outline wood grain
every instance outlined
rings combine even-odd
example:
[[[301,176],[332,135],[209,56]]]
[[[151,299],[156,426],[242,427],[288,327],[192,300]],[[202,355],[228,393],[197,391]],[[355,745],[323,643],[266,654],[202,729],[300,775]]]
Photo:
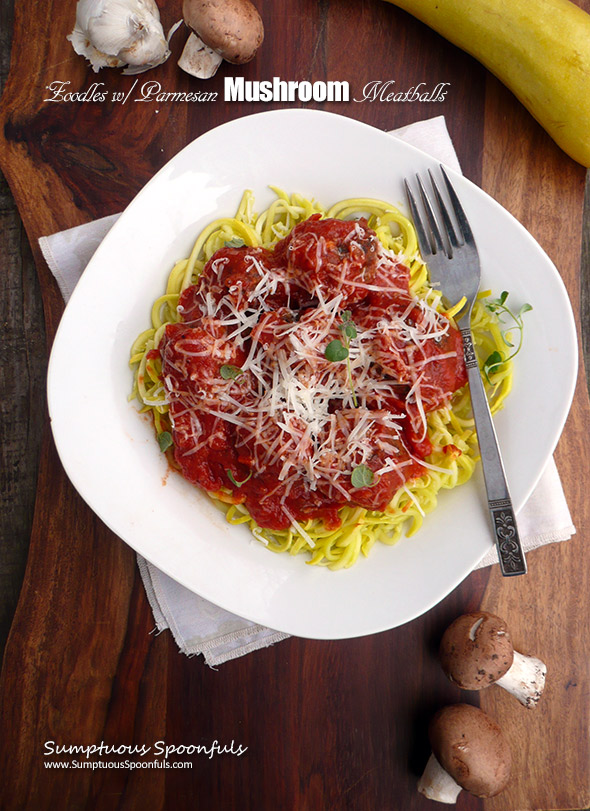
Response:
[[[586,382],[590,381],[590,331],[587,327],[590,323],[590,211],[590,172],[587,172],[586,179],[584,205],[585,214],[582,238],[582,252],[580,274],[580,319],[582,327],[581,338],[582,342],[585,377]]]
[[[0,467],[1,474],[0,505],[0,655],[3,650],[17,602],[25,567],[34,503],[42,423],[41,417],[44,394],[46,357],[44,324],[39,286],[34,264],[21,221],[5,179],[0,176],[0,253],[3,271],[0,277],[0,323],[2,327],[2,362],[0,369]],[[0,9],[0,88],[4,87],[8,75],[12,22],[11,4],[1,4]]]
[[[548,664],[547,692],[537,710],[520,712],[520,707],[504,691],[485,691],[480,705],[496,718],[513,741],[518,773],[536,776],[532,781],[514,781],[507,791],[485,806],[504,811],[525,808],[569,808],[573,801],[583,807],[590,805],[590,786],[586,785],[574,800],[568,788],[572,785],[584,786],[583,775],[590,764],[588,656],[583,633],[575,631],[587,626],[590,614],[587,596],[590,589],[590,571],[583,561],[587,559],[585,546],[590,519],[587,483],[590,466],[590,409],[580,344],[580,370],[574,402],[556,454],[563,485],[578,533],[567,545],[553,545],[529,555],[529,576],[504,583],[496,570],[492,571],[482,605],[509,619],[517,649],[538,655]],[[518,106],[511,106],[507,91],[494,78],[488,80],[485,126],[524,134],[522,139],[493,140],[484,155],[483,186],[523,223],[554,261],[568,289],[578,328],[580,324],[580,293],[579,284],[582,214],[580,203],[584,193],[585,172],[574,163],[564,164],[543,133]],[[530,177],[539,178],[542,186],[541,200],[532,195]],[[561,780],[547,780],[545,776],[554,772],[556,762],[560,764]],[[538,746],[538,741],[551,740],[550,747]],[[563,729],[564,709],[568,724]]]
[[[581,387],[559,460],[580,536],[573,543],[532,554],[531,577],[514,585],[485,570],[473,574],[435,609],[405,627],[363,639],[333,642],[293,639],[211,670],[200,660],[181,657],[168,633],[157,636],[131,551],[85,505],[65,477],[52,442],[46,416],[27,572],[7,648],[0,684],[0,772],[3,776],[2,809],[73,809],[329,809],[420,811],[434,806],[415,792],[416,779],[428,756],[425,728],[434,709],[452,700],[480,701],[476,694],[463,695],[442,677],[436,658],[437,643],[446,624],[459,613],[483,605],[508,617],[518,641],[547,657],[558,676],[539,710],[529,715],[491,691],[480,699],[510,730],[520,757],[513,787],[498,800],[482,802],[463,793],[457,806],[460,810],[570,808],[586,804],[590,780],[586,741],[578,742],[581,729],[587,722],[588,646],[582,633],[564,634],[573,617],[587,617],[589,601],[582,546],[587,513],[577,474],[588,461],[572,463],[572,449],[586,448],[587,400]],[[437,114],[445,114],[464,171],[518,215],[558,263],[577,303],[584,173],[559,151],[511,98],[472,60],[406,14],[376,0],[303,0],[296,5],[260,0],[268,37],[257,60],[226,72],[254,79],[347,79],[356,91],[373,79],[394,79],[400,87],[449,80],[451,90],[444,105],[353,103],[322,106],[387,129]],[[153,173],[191,139],[223,121],[267,108],[260,104],[51,104],[44,101],[46,84],[57,79],[71,82],[72,89],[85,89],[97,80],[65,40],[74,19],[71,5],[20,0],[17,6],[11,75],[0,105],[0,161],[21,212],[37,264],[49,346],[64,308],[56,286],[37,249],[38,236],[121,210]],[[249,748],[243,756],[193,757],[191,770],[48,770],[43,767],[43,742],[149,744],[164,739],[171,744],[239,743]],[[193,80],[178,71],[172,59],[149,75],[167,89],[194,90]],[[98,76],[109,90],[129,90],[133,80],[114,70]],[[179,16],[176,3],[159,3],[166,28]],[[206,87],[220,91],[224,69]],[[562,758],[564,769],[547,769],[555,758]],[[557,606],[558,621],[547,613]],[[559,718],[559,745],[554,729]]]
[[[2,361],[0,368],[0,466],[2,473],[2,487],[0,493],[0,513],[2,517],[2,531],[0,539],[0,652],[4,647],[16,605],[25,568],[35,495],[44,396],[46,355],[42,307],[38,283],[30,250],[19,218],[11,203],[9,189],[0,177],[0,256],[6,257],[0,277],[0,323],[2,327]]]

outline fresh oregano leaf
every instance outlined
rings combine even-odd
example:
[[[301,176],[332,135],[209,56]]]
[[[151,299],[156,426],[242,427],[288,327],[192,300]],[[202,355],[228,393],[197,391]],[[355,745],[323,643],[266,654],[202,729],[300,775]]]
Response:
[[[164,452],[173,445],[173,441],[171,433],[167,431],[162,431],[157,436],[157,440],[161,451]]]
[[[375,475],[371,469],[364,463],[353,468],[351,475],[351,482],[354,488],[372,487],[375,483]]]
[[[233,365],[222,365],[220,368],[220,373],[221,377],[225,380],[236,379],[243,374],[243,370],[240,368]]]

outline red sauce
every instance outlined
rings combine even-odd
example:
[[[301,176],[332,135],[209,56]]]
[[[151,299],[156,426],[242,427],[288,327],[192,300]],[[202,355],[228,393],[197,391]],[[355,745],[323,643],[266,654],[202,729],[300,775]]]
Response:
[[[271,251],[260,248],[223,248],[207,263],[198,284],[185,289],[178,305],[183,321],[167,327],[160,348],[162,372],[169,399],[176,460],[186,478],[210,493],[230,492],[236,502],[244,502],[259,526],[280,530],[311,518],[321,518],[328,529],[339,527],[338,509],[348,504],[383,512],[400,486],[425,472],[422,463],[432,451],[423,415],[448,403],[451,395],[466,382],[460,334],[447,319],[415,300],[409,292],[409,269],[384,252],[366,221],[323,220],[316,215],[299,225]],[[331,361],[324,356],[327,344],[336,340],[349,345],[349,361]],[[353,487],[351,475],[355,467],[363,465],[374,477],[370,486]],[[346,336],[345,323],[354,323],[356,337]]]

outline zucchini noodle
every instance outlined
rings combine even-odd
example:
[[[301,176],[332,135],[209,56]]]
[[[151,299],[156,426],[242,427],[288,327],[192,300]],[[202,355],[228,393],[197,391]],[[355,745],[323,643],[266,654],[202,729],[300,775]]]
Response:
[[[165,291],[153,304],[151,315],[152,326],[139,335],[132,345],[130,363],[134,371],[134,383],[130,399],[137,398],[143,412],[151,412],[157,435],[171,430],[165,390],[161,378],[161,362],[156,351],[167,325],[180,320],[177,308],[179,297],[184,289],[196,283],[208,260],[227,243],[238,240],[248,246],[270,248],[290,233],[294,226],[317,213],[327,218],[350,219],[364,216],[384,247],[395,254],[410,270],[410,289],[413,294],[452,319],[464,304],[460,301],[451,309],[446,309],[440,292],[429,285],[427,267],[419,255],[416,233],[413,224],[393,205],[382,200],[355,198],[340,201],[328,209],[297,194],[289,194],[270,186],[277,198],[260,214],[254,213],[254,194],[250,191],[244,192],[235,217],[215,220],[199,234],[189,257],[177,262],[169,275]],[[426,473],[401,486],[384,512],[376,512],[355,506],[344,506],[338,512],[343,524],[336,530],[327,530],[318,518],[285,530],[270,530],[259,527],[242,504],[232,503],[231,491],[209,494],[224,512],[229,524],[247,524],[254,537],[273,552],[308,553],[308,564],[338,569],[350,567],[361,554],[366,556],[376,542],[393,545],[404,535],[411,536],[419,530],[426,516],[436,508],[439,491],[465,484],[472,475],[478,458],[478,448],[468,389],[467,385],[454,394],[449,406],[427,414],[428,435],[434,451],[425,461]],[[479,294],[472,311],[472,332],[481,366],[490,354],[506,346],[497,317],[484,306],[491,290]],[[511,388],[513,373],[512,361],[498,364],[488,379],[482,375],[492,413],[501,408]],[[170,463],[176,467],[171,449],[166,451]]]

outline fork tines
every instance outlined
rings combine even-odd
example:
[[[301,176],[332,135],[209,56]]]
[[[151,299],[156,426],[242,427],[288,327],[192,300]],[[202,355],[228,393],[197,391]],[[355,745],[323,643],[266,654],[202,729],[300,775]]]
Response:
[[[429,234],[425,226],[425,221],[420,211],[415,197],[407,180],[404,181],[413,220],[416,228],[420,250],[424,258],[443,252],[449,258],[453,258],[453,249],[464,245],[473,241],[473,235],[463,209],[444,167],[440,164],[440,169],[444,180],[449,200],[456,219],[456,227],[451,218],[448,206],[431,171],[428,172],[440,216],[442,220],[442,231],[430,199],[420,176],[416,175],[420,197],[426,216]]]

